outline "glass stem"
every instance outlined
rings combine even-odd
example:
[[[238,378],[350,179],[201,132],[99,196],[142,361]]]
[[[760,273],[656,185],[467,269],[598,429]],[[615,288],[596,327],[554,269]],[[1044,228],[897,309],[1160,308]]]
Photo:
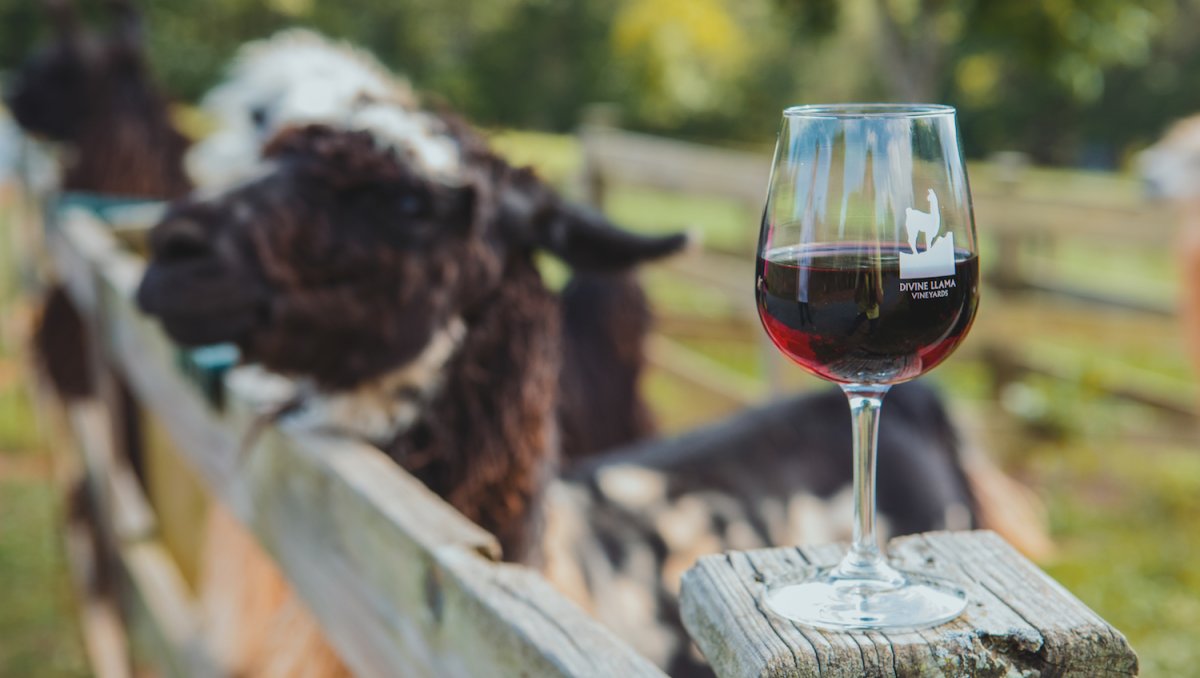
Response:
[[[833,573],[836,577],[858,580],[869,580],[880,585],[901,585],[903,577],[887,564],[876,530],[876,466],[879,418],[883,398],[890,387],[886,385],[871,385],[849,384],[842,387],[849,401],[853,430],[854,533],[852,547]]]

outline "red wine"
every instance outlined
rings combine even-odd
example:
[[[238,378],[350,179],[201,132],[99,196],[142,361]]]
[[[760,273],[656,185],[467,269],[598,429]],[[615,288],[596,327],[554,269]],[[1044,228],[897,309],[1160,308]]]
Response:
[[[946,358],[964,337],[975,316],[978,300],[978,256],[963,250],[955,250],[953,275],[914,279],[901,279],[900,254],[909,252],[908,244],[841,243],[772,249],[757,261],[756,291],[760,317],[767,334],[779,349],[809,372],[834,382],[889,384],[909,380],[929,370]]]

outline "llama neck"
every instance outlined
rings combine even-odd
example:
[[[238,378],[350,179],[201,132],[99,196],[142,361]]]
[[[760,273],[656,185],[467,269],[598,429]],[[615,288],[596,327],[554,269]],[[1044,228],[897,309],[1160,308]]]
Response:
[[[304,428],[331,430],[384,447],[411,430],[443,387],[447,365],[460,349],[467,329],[461,318],[454,318],[440,330],[435,332],[424,350],[414,359],[382,376],[349,389],[330,392],[320,390],[310,384],[304,386],[306,393],[300,406],[288,416],[289,422]]]
[[[521,262],[510,269],[498,291],[469,322],[462,346],[446,367],[444,384],[412,429],[384,448],[393,458],[468,517],[498,536],[507,560],[528,561],[534,554],[541,492],[557,466],[555,410],[559,364],[557,309],[553,296],[545,289],[531,262]]]

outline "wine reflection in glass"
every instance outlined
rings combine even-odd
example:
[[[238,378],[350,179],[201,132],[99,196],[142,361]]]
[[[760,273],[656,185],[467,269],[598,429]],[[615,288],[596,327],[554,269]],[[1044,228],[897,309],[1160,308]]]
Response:
[[[933,105],[855,104],[799,106],[784,111],[761,229],[756,270],[757,305],[763,326],[775,346],[809,373],[839,384],[848,397],[853,421],[855,519],[852,545],[840,564],[785,581],[769,582],[763,600],[771,612],[805,625],[833,629],[887,629],[928,627],[953,619],[966,607],[966,594],[952,583],[926,574],[892,568],[879,544],[875,521],[875,479],[878,420],[883,398],[892,385],[916,378],[942,362],[962,340],[972,323],[978,303],[978,256],[969,189],[953,107]]]

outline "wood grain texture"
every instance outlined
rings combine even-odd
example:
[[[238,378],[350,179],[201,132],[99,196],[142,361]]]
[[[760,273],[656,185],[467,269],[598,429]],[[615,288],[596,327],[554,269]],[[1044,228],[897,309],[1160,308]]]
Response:
[[[740,201],[756,214],[761,210],[767,187],[771,160],[770,154],[724,149],[610,128],[585,126],[580,133],[585,166],[605,184],[616,183],[687,193],[718,196]],[[1100,203],[1032,195],[1020,179],[1014,184],[996,179],[988,172],[972,173],[972,200],[977,223],[987,224],[989,233],[1042,237],[1082,237],[1119,244],[1128,242],[1129,224],[1138,224],[1138,245],[1156,249],[1172,244],[1175,220],[1167,206],[1129,201]]]
[[[77,521],[69,521],[63,526],[64,548],[74,595],[79,609],[80,629],[91,672],[98,678],[132,678],[133,674],[127,646],[127,638],[116,606],[113,601],[104,597],[96,590],[97,566],[90,528]]]
[[[265,426],[257,436],[247,437],[272,388],[248,371],[230,380],[225,411],[213,411],[197,388],[175,369],[173,348],[157,327],[139,314],[131,300],[144,264],[118,248],[100,225],[82,213],[71,213],[60,232],[55,260],[80,282],[92,281],[88,304],[106,355],[129,384],[141,406],[153,415],[210,490],[252,532],[272,555],[346,663],[360,676],[607,676],[662,678],[661,672],[559,594],[533,569],[497,562],[500,550],[494,537],[467,520],[372,446],[344,439]],[[138,544],[125,548],[127,572],[143,581],[147,591],[178,591],[183,581],[159,567],[166,552]],[[172,596],[157,595],[143,602],[164,626],[155,633],[169,647],[192,632],[191,622],[158,606]],[[167,665],[195,666],[194,657],[180,657]]]
[[[606,182],[613,180],[623,183],[686,193],[702,193],[725,197],[744,202],[754,212],[758,212],[765,195],[771,160],[769,155],[740,152],[603,127],[585,127],[580,134],[586,165]]]
[[[894,539],[889,548],[894,563],[949,578],[966,590],[971,601],[963,617],[939,627],[917,631],[836,633],[802,627],[764,612],[759,599],[764,586],[812,567],[835,564],[843,552],[842,546],[807,547],[730,553],[702,558],[683,578],[682,612],[685,625],[720,677],[787,676],[838,678],[930,676],[999,678],[1008,676],[1082,678],[1137,675],[1138,659],[1122,634],[990,531],[962,533],[931,533]]]

